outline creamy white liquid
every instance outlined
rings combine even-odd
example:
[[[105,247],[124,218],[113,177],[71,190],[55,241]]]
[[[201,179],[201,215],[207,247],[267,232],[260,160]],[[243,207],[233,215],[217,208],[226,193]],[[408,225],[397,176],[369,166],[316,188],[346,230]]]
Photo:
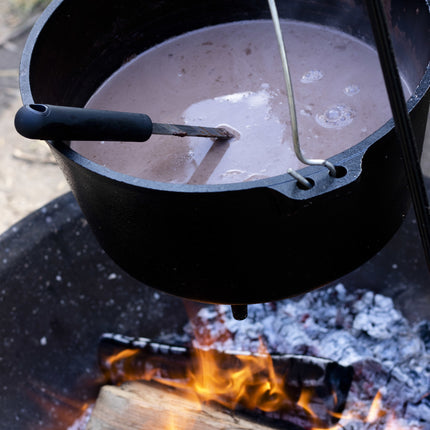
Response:
[[[283,174],[289,167],[297,169],[303,166],[295,157],[292,143],[288,104],[279,53],[272,22],[267,20],[230,23],[194,31],[167,41],[143,53],[125,65],[106,81],[88,102],[87,107],[146,113],[156,122],[211,126],[227,125],[238,131],[241,136],[226,143],[214,143],[211,139],[167,136],[153,136],[145,143],[92,142],[71,142],[72,148],[89,159],[116,171],[142,178],[165,182],[209,184],[240,182]],[[328,158],[354,145],[383,125],[392,116],[376,51],[364,43],[345,34],[325,27],[291,21],[281,22],[293,84],[301,146],[307,158]]]

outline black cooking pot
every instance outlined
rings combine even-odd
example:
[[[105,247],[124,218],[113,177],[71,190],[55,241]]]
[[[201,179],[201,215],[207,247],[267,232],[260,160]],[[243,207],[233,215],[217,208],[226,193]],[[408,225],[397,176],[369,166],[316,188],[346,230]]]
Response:
[[[288,174],[246,183],[219,185],[189,185],[167,184],[140,179],[115,172],[86,159],[70,149],[66,141],[55,141],[49,143],[97,239],[112,259],[136,279],[172,294],[204,302],[242,304],[281,299],[308,291],[334,280],[356,268],[382,248],[400,225],[409,205],[409,197],[398,143],[393,128],[393,121],[389,122],[353,147],[331,158],[339,177],[332,177],[325,167],[308,167],[299,171],[316,185],[304,191]],[[180,2],[169,0],[102,0],[54,0],[33,28],[23,53],[21,69],[21,91],[24,104],[45,103],[60,105],[83,106],[103,81],[131,57],[168,38],[202,27],[236,20],[270,18],[266,0],[185,0]],[[429,8],[424,0],[400,1],[386,1],[390,28],[399,67],[414,93],[407,103],[418,144],[421,150],[427,120],[430,82],[428,30],[430,26]],[[277,2],[281,16],[335,27],[371,43],[372,33],[363,2],[351,0],[286,0]]]

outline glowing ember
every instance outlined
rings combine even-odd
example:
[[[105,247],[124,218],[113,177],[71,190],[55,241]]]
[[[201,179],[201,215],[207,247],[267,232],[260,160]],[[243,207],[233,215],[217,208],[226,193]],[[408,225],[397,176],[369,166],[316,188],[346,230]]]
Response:
[[[367,417],[365,421],[365,422],[374,423],[380,418],[384,416],[386,412],[382,410],[382,396],[380,391],[378,389],[378,392],[373,401]]]
[[[43,386],[34,383],[30,384],[31,390],[29,394],[39,406],[49,414],[50,418],[51,424],[44,424],[43,430],[57,430],[60,428],[65,428],[68,430],[85,430],[93,407],[93,403],[89,401],[84,401],[57,393]]]

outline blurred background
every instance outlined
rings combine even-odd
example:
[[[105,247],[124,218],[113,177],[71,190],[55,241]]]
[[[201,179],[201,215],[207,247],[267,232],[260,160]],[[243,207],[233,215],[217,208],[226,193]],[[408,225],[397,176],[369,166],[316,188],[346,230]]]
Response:
[[[36,20],[45,7],[49,4],[49,0],[0,0],[0,234],[9,228],[19,220],[63,193],[68,192],[69,188],[51,154],[46,143],[39,141],[30,141],[17,134],[14,128],[14,115],[21,105],[18,82],[20,57],[28,34]],[[430,176],[430,132],[427,130],[422,163],[424,173]]]
[[[29,213],[39,208],[54,198],[68,191],[69,188],[49,151],[48,146],[44,142],[27,140],[16,133],[14,126],[14,115],[21,105],[19,90],[19,64],[22,50],[29,32],[37,18],[45,7],[49,4],[49,0],[0,0],[0,234]]]

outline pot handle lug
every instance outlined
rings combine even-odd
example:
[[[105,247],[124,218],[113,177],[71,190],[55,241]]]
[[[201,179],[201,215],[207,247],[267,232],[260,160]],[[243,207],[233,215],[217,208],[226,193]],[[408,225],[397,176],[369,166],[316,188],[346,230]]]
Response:
[[[270,186],[273,189],[294,200],[305,200],[326,194],[332,192],[339,192],[339,190],[350,185],[358,180],[362,172],[362,167],[363,153],[357,153],[345,160],[343,157],[342,163],[336,163],[335,156],[333,161],[336,171],[336,176],[332,175],[327,169],[320,166],[313,166],[304,168],[293,174],[290,173],[289,179]]]

